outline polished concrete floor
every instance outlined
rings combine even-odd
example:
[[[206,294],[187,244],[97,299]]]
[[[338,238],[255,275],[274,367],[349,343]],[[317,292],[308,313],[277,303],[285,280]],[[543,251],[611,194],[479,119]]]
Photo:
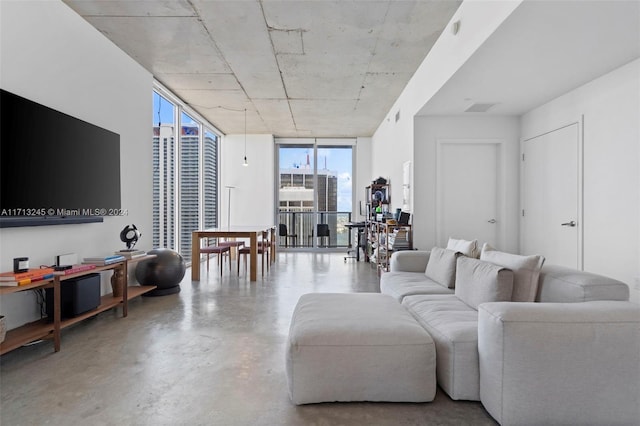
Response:
[[[49,341],[18,349],[0,358],[0,383],[1,391],[0,422],[3,426],[18,425],[387,425],[495,425],[480,403],[453,401],[439,388],[434,402],[420,404],[402,403],[338,403],[295,406],[288,399],[284,362],[285,344],[292,311],[300,295],[310,292],[378,292],[378,277],[368,263],[344,262],[342,253],[279,253],[277,263],[266,277],[250,284],[242,270],[240,278],[228,271],[220,278],[213,262],[209,274],[203,269],[201,282],[191,282],[188,269],[179,294],[154,298],[138,298],[130,302],[128,318],[122,318],[119,310],[106,312],[62,331],[62,350],[55,354]]]

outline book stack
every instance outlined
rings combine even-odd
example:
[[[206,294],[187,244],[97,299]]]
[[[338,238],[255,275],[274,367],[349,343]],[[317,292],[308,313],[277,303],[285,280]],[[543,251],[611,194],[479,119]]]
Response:
[[[126,260],[125,256],[119,255],[111,255],[107,256],[88,257],[84,258],[82,264],[90,264],[98,266],[110,265],[111,264],[121,262]]]
[[[96,264],[79,264],[77,265],[73,265],[71,268],[60,271],[53,272],[55,276],[56,275],[62,276],[74,274],[91,270],[96,268]]]
[[[27,271],[19,273],[9,272],[0,273],[0,286],[17,286],[26,285],[34,282],[48,279],[53,277],[54,269],[52,268],[34,268]]]
[[[136,258],[141,257],[146,255],[146,252],[142,250],[136,250],[132,249],[130,250],[126,250],[116,251],[115,253],[116,255],[120,255],[130,260]]]
[[[410,236],[407,230],[403,229],[398,229],[393,232],[393,240],[391,234],[389,237],[389,243],[391,247],[392,247],[394,251],[409,250],[411,249],[410,242],[409,238]]]

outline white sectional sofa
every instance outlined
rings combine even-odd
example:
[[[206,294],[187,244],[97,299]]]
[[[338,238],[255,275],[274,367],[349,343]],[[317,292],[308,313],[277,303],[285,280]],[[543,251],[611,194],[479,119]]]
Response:
[[[544,258],[511,255],[485,247],[480,260],[464,256],[452,250],[412,251],[394,253],[389,271],[381,276],[381,293],[392,296],[407,309],[432,337],[436,348],[436,373],[438,385],[454,400],[480,400],[489,413],[501,424],[640,424],[640,306],[629,302],[629,289],[626,284],[607,277],[553,265],[542,266]]]

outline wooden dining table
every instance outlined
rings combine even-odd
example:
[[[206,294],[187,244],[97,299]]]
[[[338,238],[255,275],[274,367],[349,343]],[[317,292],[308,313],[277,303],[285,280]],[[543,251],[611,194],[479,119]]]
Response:
[[[250,257],[249,261],[250,281],[257,281],[257,242],[259,237],[264,232],[270,232],[271,237],[270,242],[272,253],[271,259],[275,259],[275,226],[270,225],[264,226],[236,226],[213,228],[192,231],[192,281],[200,281],[200,261],[201,239],[206,238],[248,238],[250,245]]]

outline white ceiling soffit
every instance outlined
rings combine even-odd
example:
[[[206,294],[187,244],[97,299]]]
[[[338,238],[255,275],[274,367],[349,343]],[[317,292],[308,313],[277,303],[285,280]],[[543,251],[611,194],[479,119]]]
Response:
[[[640,1],[524,1],[479,49],[425,105],[418,115],[454,115],[461,114],[520,115],[580,86],[639,57],[640,53]],[[466,113],[467,109],[476,103],[497,104],[485,112]],[[464,17],[460,17],[462,22],[460,31],[464,31]]]
[[[264,0],[228,1],[196,0],[165,1],[131,0],[64,0],[68,5],[149,71],[163,84],[224,133],[244,133],[244,109],[247,108],[247,132],[252,133],[269,133],[283,137],[371,136],[423,60],[461,2],[456,0],[427,1],[423,0],[299,1]]]

